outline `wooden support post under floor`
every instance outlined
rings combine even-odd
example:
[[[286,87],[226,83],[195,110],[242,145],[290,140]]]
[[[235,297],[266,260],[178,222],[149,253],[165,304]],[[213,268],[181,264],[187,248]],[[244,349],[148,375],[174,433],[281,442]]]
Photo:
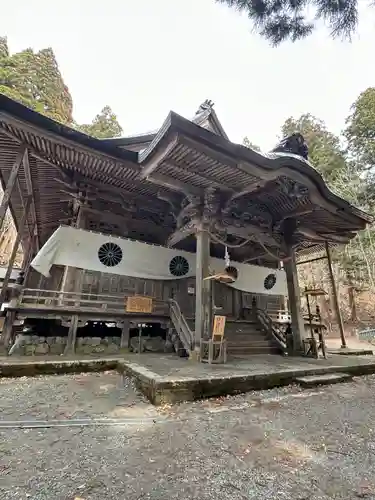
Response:
[[[75,354],[76,337],[78,325],[78,315],[72,315],[68,333],[67,343],[65,349],[64,354]]]
[[[296,260],[295,252],[292,247],[288,247],[288,257],[284,263],[284,267],[286,274],[288,292],[289,308],[291,316],[292,329],[293,333],[293,350],[295,354],[301,353],[303,349],[303,341],[305,334],[304,323],[301,308],[301,300],[298,279]]]
[[[329,271],[334,302],[336,317],[338,323],[341,341],[341,347],[346,348],[347,346],[344,331],[344,327],[341,313],[339,303],[336,284],[334,275],[333,271],[331,254],[328,242],[326,240],[325,246]]]
[[[211,330],[212,311],[211,296],[211,281],[203,279],[209,276],[210,241],[210,237],[208,232],[201,228],[197,231],[196,238],[197,242],[196,253],[196,297],[195,320],[195,352],[198,357],[200,350],[200,344],[201,340],[210,336]]]
[[[120,348],[125,348],[123,349],[129,348],[130,334],[130,322],[128,319],[124,319],[121,333]]]

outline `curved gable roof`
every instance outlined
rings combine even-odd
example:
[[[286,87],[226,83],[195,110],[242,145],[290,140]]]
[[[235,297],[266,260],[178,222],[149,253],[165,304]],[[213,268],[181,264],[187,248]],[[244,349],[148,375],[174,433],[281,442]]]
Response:
[[[303,183],[307,184],[317,192],[323,201],[328,201],[343,211],[348,213],[365,223],[373,222],[374,218],[370,215],[355,207],[345,200],[331,191],[326,184],[322,176],[308,161],[296,155],[283,153],[272,153],[266,154],[255,151],[245,146],[232,143],[228,140],[197,125],[175,113],[171,112],[147,149],[140,154],[139,159],[143,172],[147,172],[150,164],[157,155],[162,156],[162,151],[179,138],[181,142],[185,144],[190,143],[195,145],[199,150],[215,157],[223,163],[232,167],[233,175],[237,172],[242,171],[260,179],[273,179],[281,175],[287,175]]]

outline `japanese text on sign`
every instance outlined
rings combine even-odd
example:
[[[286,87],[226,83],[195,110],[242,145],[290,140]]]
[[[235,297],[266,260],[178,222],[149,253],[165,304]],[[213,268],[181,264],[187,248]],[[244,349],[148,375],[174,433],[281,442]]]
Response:
[[[226,321],[226,317],[225,316],[221,316],[215,315],[214,318],[213,332],[213,336],[218,336],[223,337],[224,335]]]
[[[126,303],[126,312],[133,313],[152,313],[153,307],[153,302],[152,298],[140,296],[133,296],[127,298]]]

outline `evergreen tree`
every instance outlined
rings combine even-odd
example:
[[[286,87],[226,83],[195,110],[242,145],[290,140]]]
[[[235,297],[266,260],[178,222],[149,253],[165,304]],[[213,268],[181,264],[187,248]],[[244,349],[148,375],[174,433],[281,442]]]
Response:
[[[37,111],[62,123],[70,124],[72,120],[72,99],[60,72],[52,49],[45,49],[35,53],[32,49],[27,49],[10,56],[6,38],[0,38],[0,92],[17,101]]]
[[[375,87],[371,87],[361,93],[351,108],[351,113],[346,122],[346,128],[344,133],[348,144],[348,148],[358,163],[362,164],[365,169],[370,170],[375,167]]]
[[[243,141],[242,145],[247,147],[257,152],[260,152],[260,150],[259,146],[251,142],[247,136],[245,136],[243,140]]]
[[[115,115],[109,106],[105,106],[101,112],[95,118],[91,124],[78,125],[74,123],[72,113],[73,107],[72,98],[60,72],[55,56],[51,48],[43,49],[37,52],[29,48],[14,54],[10,54],[6,37],[0,37],[0,92],[38,112],[67,125],[74,126],[79,130],[87,134],[101,139],[106,138],[117,137],[121,135],[122,129]]]
[[[215,0],[218,2],[229,6],[247,14],[256,31],[274,45],[278,45],[282,42],[289,39],[293,42],[306,37],[314,31],[317,21],[322,20],[327,24],[333,37],[340,36],[350,38],[356,29],[358,17],[358,0]]]
[[[323,121],[309,114],[302,115],[299,119],[288,118],[282,127],[282,135],[286,136],[299,131],[304,137],[309,149],[309,161],[323,176],[329,187],[337,194],[359,208],[370,213],[375,213],[375,189],[372,191],[372,183],[369,175],[363,175],[364,170],[363,165],[360,161],[354,161],[354,152],[352,148],[354,139],[359,140],[359,135],[350,136],[350,132],[361,130],[364,139],[372,133],[364,126],[355,129],[353,124],[366,122],[371,129],[371,119],[365,120],[368,115],[368,108],[354,105],[352,114],[348,119],[348,126],[346,133],[349,147],[345,150],[341,144],[340,138],[328,131]],[[341,276],[345,285],[365,286],[375,289],[375,235],[372,227],[362,231],[345,247],[337,247],[333,253],[333,257],[339,267],[343,272]],[[363,115],[357,113],[361,108]],[[352,302],[349,309],[354,310]]]
[[[73,105],[71,96],[67,87],[64,82],[52,49],[48,48],[35,52],[30,48],[14,54],[10,54],[6,37],[0,37],[0,92],[14,100],[61,123],[74,126],[72,114]],[[75,126],[86,134],[100,138],[118,137],[123,131],[110,107],[106,106],[90,125]],[[8,210],[5,223],[0,230],[0,259],[1,263],[7,262],[9,255],[9,248],[11,248],[16,234],[10,213]],[[22,254],[17,255],[17,262],[22,261]]]
[[[336,181],[341,172],[345,171],[346,167],[346,160],[345,153],[340,144],[340,139],[336,136],[327,130],[325,124],[317,118],[309,114],[305,114],[296,119],[292,118],[288,118],[282,127],[282,136],[288,136],[296,132],[301,133],[305,139],[309,150],[309,161],[323,176],[325,180],[329,183],[331,187],[334,187]]]
[[[108,105],[102,109],[101,113],[96,116],[91,124],[77,125],[77,129],[86,134],[101,139],[112,138],[121,136],[122,128],[119,123],[116,116]]]

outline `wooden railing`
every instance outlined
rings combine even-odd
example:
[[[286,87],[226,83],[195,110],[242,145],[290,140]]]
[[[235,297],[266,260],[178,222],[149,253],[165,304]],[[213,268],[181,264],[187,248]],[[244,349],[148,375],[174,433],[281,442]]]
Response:
[[[55,290],[26,289],[21,291],[17,301],[17,306],[11,306],[23,310],[27,309],[40,310],[52,310],[68,312],[109,313],[126,314],[126,302],[128,295],[116,295],[90,294],[71,292],[63,292]],[[153,309],[151,313],[128,313],[139,316],[157,315],[155,316],[169,316],[169,306],[168,302],[153,298]]]
[[[287,349],[286,338],[283,332],[273,324],[271,317],[267,313],[267,312],[262,309],[257,308],[257,318],[261,326],[264,330],[277,345],[281,349],[283,353],[287,353]]]
[[[193,349],[194,343],[194,335],[189,326],[182,312],[178,303],[175,300],[171,299],[169,300],[170,308],[170,317],[174,327],[187,353],[190,354]]]

